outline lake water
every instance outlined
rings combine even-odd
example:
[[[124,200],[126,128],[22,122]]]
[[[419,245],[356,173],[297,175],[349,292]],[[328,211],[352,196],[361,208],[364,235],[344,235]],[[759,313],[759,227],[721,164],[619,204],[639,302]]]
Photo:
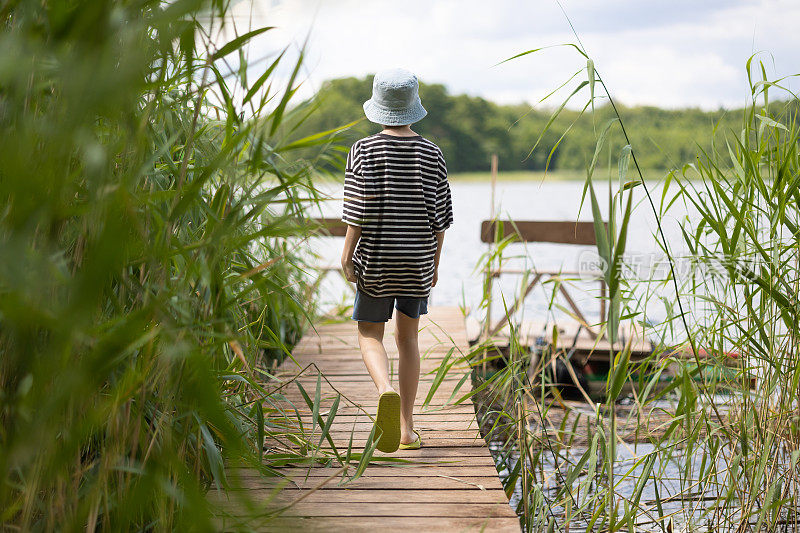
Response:
[[[446,233],[437,286],[432,289],[430,300],[431,305],[463,305],[475,311],[481,299],[482,289],[482,274],[474,270],[489,245],[480,242],[480,222],[491,217],[491,186],[489,182],[451,182],[454,211],[454,223]],[[497,182],[495,193],[496,212],[506,219],[532,220],[592,221],[589,197],[579,212],[584,182],[574,181],[534,182]],[[515,243],[508,247],[504,255],[511,258],[506,265],[510,268],[533,268],[546,271],[562,270],[571,271],[585,270],[587,257],[593,257],[594,246],[577,246],[543,243]],[[638,202],[630,224],[626,252],[632,263],[652,265],[665,257],[655,238],[656,223],[641,186],[635,189],[634,202]],[[341,277],[329,275],[322,287],[322,307],[352,303],[352,294]],[[501,316],[503,308],[502,297],[510,304],[520,291],[521,275],[504,275],[495,283],[493,317]],[[571,292],[589,320],[599,318],[597,283],[578,283]],[[549,291],[541,287],[529,296],[521,312],[526,320],[544,321],[548,313]],[[311,245],[325,264],[339,264],[343,238],[317,238]],[[683,253],[682,239],[675,216],[687,215],[686,209],[679,207],[661,222],[673,253]],[[339,217],[342,209],[342,185],[337,183],[325,183],[320,188],[332,198],[323,205],[317,216]],[[670,286],[665,286],[648,297],[647,318],[658,321],[665,316],[665,307],[658,297],[675,298]],[[608,183],[600,181],[595,187],[604,217],[608,216]],[[649,184],[657,206],[661,196],[661,186]],[[662,275],[665,269],[662,263],[658,271]]]

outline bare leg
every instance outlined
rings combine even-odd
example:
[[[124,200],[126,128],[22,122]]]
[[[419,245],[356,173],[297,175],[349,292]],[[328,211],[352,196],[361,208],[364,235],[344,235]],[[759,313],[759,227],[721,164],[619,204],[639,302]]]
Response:
[[[398,310],[396,314],[396,324],[395,339],[399,354],[399,384],[401,400],[401,443],[406,444],[416,441],[416,436],[413,432],[413,411],[418,388],[420,367],[420,357],[418,345],[418,330],[419,318],[413,319]]]
[[[363,321],[358,321],[358,338],[363,360],[370,375],[378,390],[379,394],[393,390],[389,378],[388,367],[389,367],[387,354],[383,345],[383,339],[385,323],[375,323]]]

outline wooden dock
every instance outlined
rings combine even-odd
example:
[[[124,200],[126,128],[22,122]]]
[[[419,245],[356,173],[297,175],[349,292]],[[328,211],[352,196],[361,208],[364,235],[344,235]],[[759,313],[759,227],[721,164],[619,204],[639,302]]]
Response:
[[[422,435],[424,446],[421,450],[398,451],[392,454],[375,453],[375,460],[358,480],[341,485],[341,468],[286,467],[281,470],[294,481],[280,491],[277,501],[283,504],[300,500],[281,517],[264,524],[264,531],[410,531],[520,531],[519,520],[509,505],[488,448],[478,429],[473,405],[470,401],[457,406],[449,405],[450,396],[468,368],[453,370],[440,386],[426,410],[416,409],[415,425]],[[346,451],[352,436],[354,451],[362,451],[373,423],[364,411],[374,416],[377,405],[377,392],[366,371],[359,352],[355,322],[318,325],[307,333],[292,352],[301,368],[315,362],[330,383],[322,382],[323,414],[329,409],[338,389],[343,396],[331,429],[336,448]],[[420,323],[421,376],[417,405],[421,405],[429,391],[439,364],[453,346],[466,353],[468,349],[464,320],[458,307],[431,307]],[[245,484],[255,502],[277,500],[272,496],[277,481],[254,474]],[[394,324],[391,320],[387,325],[384,340],[394,371],[393,382],[396,388],[397,352],[393,338]],[[303,406],[304,420],[311,425],[311,415],[297,387],[293,387],[285,394],[297,406]],[[305,373],[300,380],[312,399],[317,385],[317,372]],[[284,378],[297,373],[297,365],[289,359],[279,368]],[[409,459],[412,463],[398,464],[380,460],[387,456]],[[468,377],[457,397],[469,391],[471,385]]]

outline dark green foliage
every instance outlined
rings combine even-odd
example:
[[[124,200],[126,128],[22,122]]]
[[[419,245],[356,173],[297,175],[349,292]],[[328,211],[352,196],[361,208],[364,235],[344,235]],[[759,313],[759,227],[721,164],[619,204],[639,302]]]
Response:
[[[549,153],[560,136],[579,115],[578,111],[564,110],[547,131],[537,149],[528,156],[537,138],[543,131],[551,113],[547,108],[532,109],[528,104],[499,105],[483,98],[464,95],[449,95],[444,85],[420,83],[420,96],[429,114],[413,128],[421,134],[428,136],[442,148],[450,172],[489,170],[491,153],[498,153],[502,170],[543,170]],[[648,106],[626,107],[617,105],[631,136],[639,140],[637,155],[641,167],[651,169],[673,168],[691,161],[699,149],[709,150],[711,146],[708,132],[717,127],[724,131],[738,129],[741,110],[705,111],[693,108],[671,110]],[[326,81],[313,101],[320,107],[301,128],[308,133],[342,126],[356,120],[362,121],[347,134],[348,145],[360,137],[379,131],[380,127],[369,122],[363,116],[362,103],[371,96],[372,76],[361,79],[345,78]],[[581,117],[557,149],[550,162],[550,169],[585,169],[590,163],[596,144],[595,130],[615,115],[608,105],[596,105],[594,118],[588,113]],[[618,153],[622,144],[608,146],[612,153]]]

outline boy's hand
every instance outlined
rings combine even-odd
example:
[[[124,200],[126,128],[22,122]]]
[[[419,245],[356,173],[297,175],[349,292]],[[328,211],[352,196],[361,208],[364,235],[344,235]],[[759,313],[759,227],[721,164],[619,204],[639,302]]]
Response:
[[[437,283],[438,279],[438,268],[434,270],[431,287],[435,287]]]
[[[342,261],[342,268],[344,275],[348,282],[353,282],[354,284],[357,280],[355,273],[354,266],[352,259],[348,261]]]

